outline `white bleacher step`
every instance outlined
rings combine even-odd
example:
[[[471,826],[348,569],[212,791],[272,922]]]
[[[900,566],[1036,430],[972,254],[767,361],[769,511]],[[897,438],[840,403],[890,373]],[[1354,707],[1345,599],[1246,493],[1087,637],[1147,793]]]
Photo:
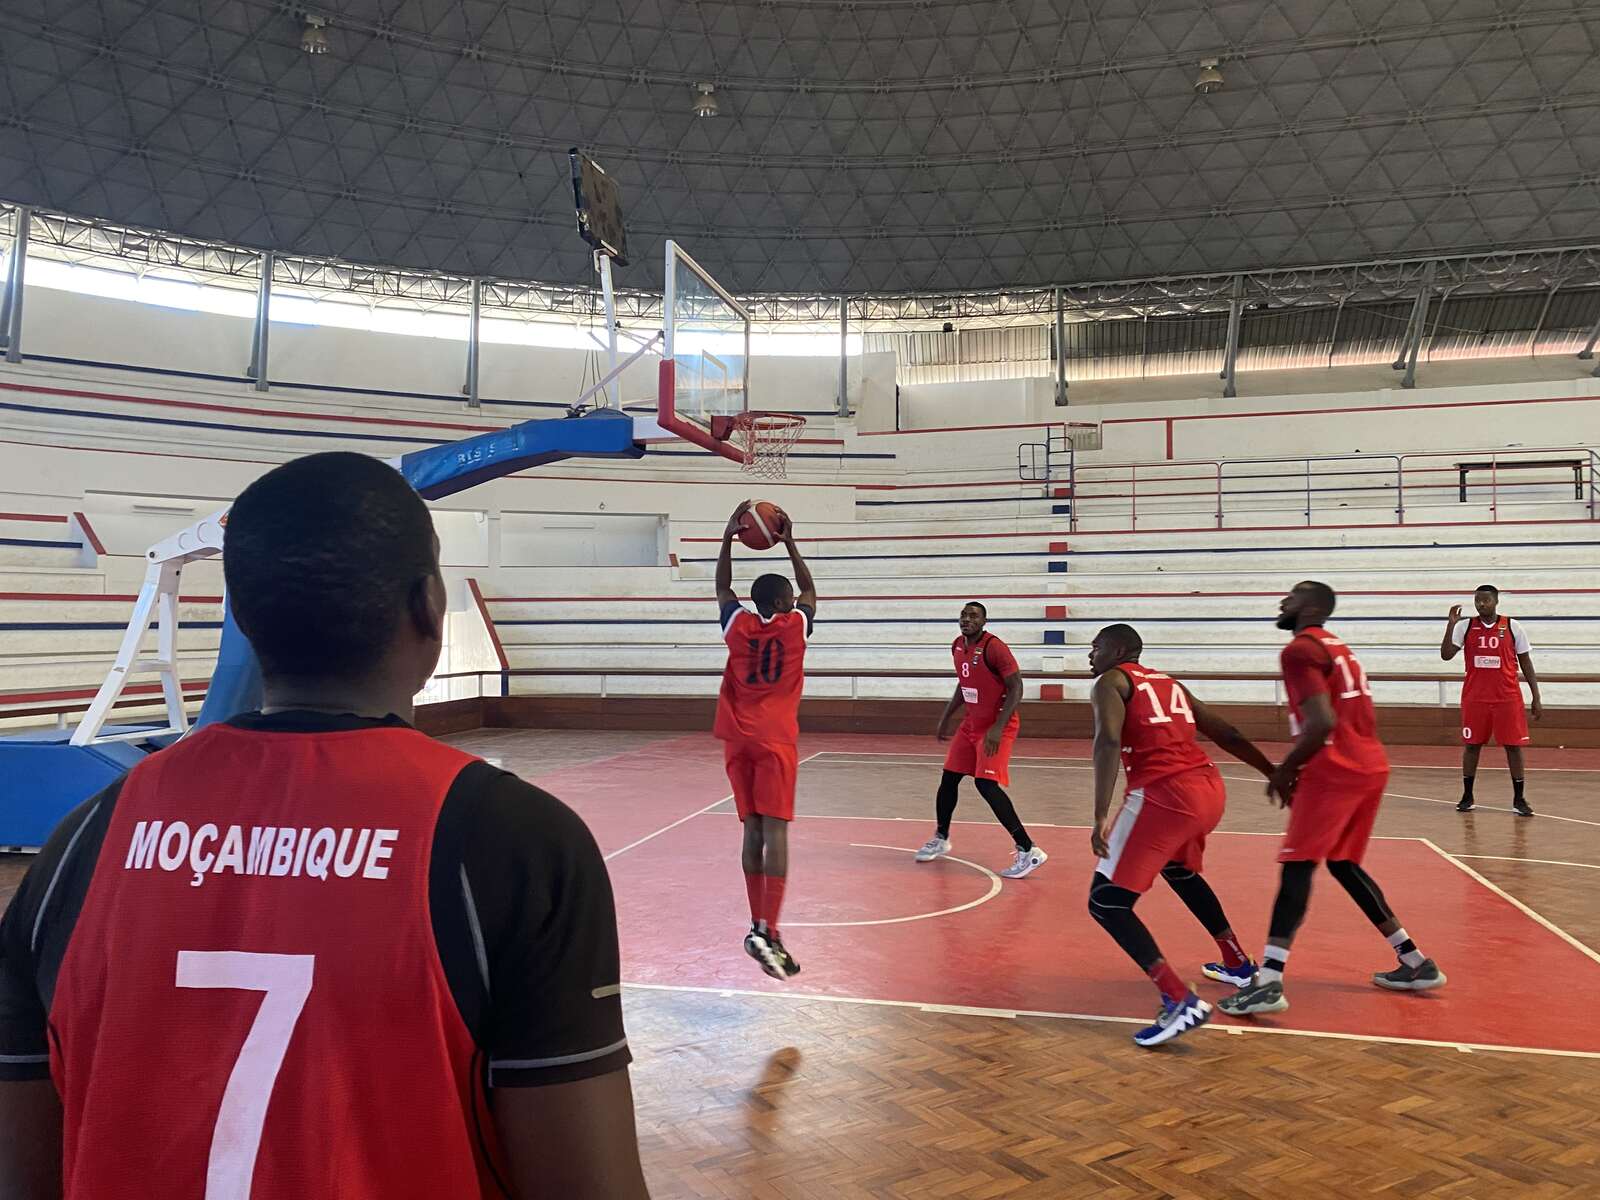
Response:
[[[1478,570],[1482,572],[1506,571],[1538,566],[1593,570],[1600,567],[1600,544],[1570,543],[1531,543],[1522,546],[1442,547],[1318,547],[1293,552],[1272,548],[1218,551],[1164,550],[1133,553],[1076,551],[1066,556],[1069,574],[1137,574],[1157,568],[1164,572],[1280,569],[1297,573],[1302,578],[1333,569],[1369,568]]]
[[[1029,576],[1039,579],[1049,574],[1050,554],[1030,552],[1007,556],[954,553],[945,556],[907,554],[844,556],[806,556],[815,578],[836,580],[893,576],[900,572],[928,576]],[[734,579],[743,581],[771,571],[793,576],[787,558],[736,557],[733,564]],[[715,562],[681,562],[681,578],[686,579],[712,580],[715,573]]]
[[[566,619],[538,622],[497,621],[497,630],[506,648],[562,645],[605,637],[618,645],[721,646],[720,628],[708,613],[697,619]],[[813,648],[841,646],[902,647],[948,646],[959,631],[949,616],[914,621],[882,616],[858,619],[820,614],[810,642]],[[1181,619],[1135,619],[1140,635],[1152,643],[1177,643],[1186,637],[1242,647],[1281,649],[1285,639],[1268,611],[1252,616],[1194,615]],[[1366,619],[1349,614],[1339,623],[1346,637],[1363,649],[1430,649],[1436,662],[1442,623],[1430,620]],[[1085,652],[1099,629],[1115,619],[1042,620],[1036,615],[1028,620],[990,620],[989,631],[1015,645],[1057,646],[1065,651]],[[1587,621],[1546,620],[1537,624],[1541,657],[1600,647],[1600,617]]]
[[[24,592],[92,595],[107,591],[105,572],[99,569],[68,567],[32,567],[5,565],[0,567],[0,593],[17,593]]]
[[[1136,549],[1173,550],[1253,546],[1266,549],[1284,546],[1372,546],[1453,545],[1491,543],[1516,543],[1544,540],[1597,540],[1597,526],[1584,521],[1535,526],[1498,525],[1444,526],[1378,526],[1358,530],[1299,526],[1247,531],[1205,529],[1167,532],[1156,531],[1089,533],[1079,530],[1080,543],[1074,549],[1091,550]]]

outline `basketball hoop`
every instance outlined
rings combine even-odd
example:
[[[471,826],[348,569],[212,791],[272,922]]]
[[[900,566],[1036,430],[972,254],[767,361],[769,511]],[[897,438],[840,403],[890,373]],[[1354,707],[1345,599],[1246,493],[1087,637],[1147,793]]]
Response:
[[[746,411],[731,418],[729,438],[743,453],[743,472],[749,475],[772,479],[785,479],[788,454],[798,441],[806,423],[805,418],[794,414],[757,411]]]

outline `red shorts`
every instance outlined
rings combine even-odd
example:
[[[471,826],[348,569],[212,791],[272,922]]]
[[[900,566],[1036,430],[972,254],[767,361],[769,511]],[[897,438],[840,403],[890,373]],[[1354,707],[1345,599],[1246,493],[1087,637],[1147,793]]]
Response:
[[[1524,703],[1520,693],[1516,697],[1500,701],[1463,701],[1461,706],[1462,720],[1462,742],[1467,745],[1484,745],[1492,738],[1503,747],[1525,745],[1530,740]]]
[[[987,753],[985,742],[991,726],[975,729],[964,724],[954,733],[944,766],[945,770],[980,779],[993,779],[1002,786],[1009,786],[1009,761],[1019,726],[1014,722],[1004,729],[998,750],[992,755]]]
[[[724,741],[725,766],[733,792],[739,818],[742,822],[752,813],[787,821],[793,821],[798,768],[797,746],[791,742]]]
[[[1360,863],[1369,842],[1388,779],[1388,771],[1366,774],[1316,768],[1315,762],[1301,772],[1293,794],[1288,827],[1277,861],[1349,861]]]
[[[1107,857],[1098,861],[1095,871],[1108,877],[1114,885],[1143,894],[1170,862],[1196,872],[1202,871],[1205,839],[1221,820],[1227,799],[1222,778],[1214,767],[1191,769],[1128,792],[1112,826]]]

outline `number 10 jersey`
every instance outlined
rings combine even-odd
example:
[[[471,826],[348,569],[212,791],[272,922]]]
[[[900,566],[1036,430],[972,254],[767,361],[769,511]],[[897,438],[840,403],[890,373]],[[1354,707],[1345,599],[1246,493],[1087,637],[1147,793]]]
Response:
[[[801,607],[766,618],[741,606],[730,604],[724,614],[723,631],[729,654],[720,689],[713,734],[721,740],[790,743],[798,742],[798,709],[804,685],[803,663],[813,618],[811,612]]]

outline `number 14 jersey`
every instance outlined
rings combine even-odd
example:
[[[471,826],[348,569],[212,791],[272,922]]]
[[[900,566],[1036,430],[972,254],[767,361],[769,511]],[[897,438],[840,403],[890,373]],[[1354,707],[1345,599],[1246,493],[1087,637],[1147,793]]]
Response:
[[[766,618],[739,605],[729,604],[723,615],[723,631],[729,654],[720,689],[713,734],[724,741],[798,742],[798,709],[804,685],[803,663],[813,617],[810,611],[801,607]]]
[[[1197,742],[1197,728],[1183,685],[1163,673],[1149,669],[1134,661],[1116,667],[1129,680],[1132,690],[1127,702],[1122,737],[1122,754],[1130,790],[1145,788],[1149,784],[1190,770],[1213,766],[1209,757]]]

